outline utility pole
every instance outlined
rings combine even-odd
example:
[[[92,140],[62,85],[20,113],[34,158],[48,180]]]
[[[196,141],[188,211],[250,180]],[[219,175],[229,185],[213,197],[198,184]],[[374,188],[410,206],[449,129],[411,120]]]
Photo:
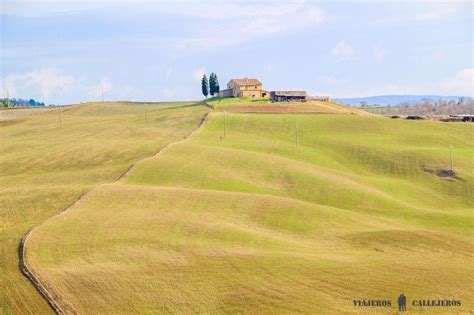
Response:
[[[9,91],[7,88],[7,108],[10,108]]]
[[[145,103],[145,114],[146,126],[148,126],[148,114],[147,107],[147,103]]]
[[[224,139],[226,136],[226,111],[224,111]]]
[[[453,171],[453,166],[452,151],[452,146],[451,143],[449,147],[450,149],[450,169],[452,173]]]
[[[296,147],[298,147],[299,141],[299,127],[297,122],[296,125],[296,137],[295,141],[296,143]]]

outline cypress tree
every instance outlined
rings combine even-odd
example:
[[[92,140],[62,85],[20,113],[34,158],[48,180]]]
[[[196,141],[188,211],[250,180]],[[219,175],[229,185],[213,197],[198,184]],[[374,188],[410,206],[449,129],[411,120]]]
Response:
[[[220,90],[220,88],[217,76],[218,75],[214,74],[214,93],[218,93]]]
[[[209,85],[210,95],[213,96],[214,96],[215,90],[215,74],[213,73],[211,73],[209,77]]]
[[[209,93],[209,83],[207,78],[205,74],[204,74],[201,82],[202,92],[203,95],[207,98],[207,97]]]

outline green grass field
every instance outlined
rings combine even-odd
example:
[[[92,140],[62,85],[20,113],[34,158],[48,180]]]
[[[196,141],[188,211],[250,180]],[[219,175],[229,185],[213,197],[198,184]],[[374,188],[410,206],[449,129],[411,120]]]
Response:
[[[266,98],[253,98],[249,97],[245,98],[235,98],[231,97],[225,98],[219,98],[217,97],[206,100],[208,104],[213,106],[216,111],[221,111],[245,113],[281,113],[318,114],[345,114],[370,115],[370,113],[351,107],[345,106],[332,102],[308,100],[307,102],[291,101],[293,102],[273,102]]]
[[[217,107],[222,106],[236,105],[257,104],[269,104],[270,100],[267,98],[258,98],[244,97],[240,98],[228,97],[212,97],[208,99],[205,101],[210,104]]]
[[[0,111],[0,141],[1,145],[0,166],[0,314],[36,314],[53,313],[49,307],[19,270],[17,250],[21,237],[30,229],[66,208],[82,193],[99,184],[112,182],[135,161],[153,154],[166,144],[180,139],[197,127],[208,109],[202,106],[182,107],[192,103],[151,103],[145,108],[143,104],[123,103],[89,103],[81,105],[50,110],[31,109]]]
[[[463,303],[455,312],[468,312],[474,308],[472,251],[474,173],[473,126],[468,124],[446,124],[428,121],[407,121],[359,115],[291,115],[226,113],[226,137],[224,137],[224,113],[214,112],[206,126],[193,137],[172,147],[158,156],[142,161],[124,180],[95,188],[78,206],[40,226],[28,242],[27,259],[37,273],[65,301],[80,313],[329,313],[395,313],[396,298],[403,292],[410,299],[459,299]],[[392,308],[354,308],[353,299],[392,299]],[[453,145],[455,178],[441,178],[436,175],[437,170],[449,168],[449,144]],[[453,308],[409,308],[413,311],[451,313]],[[297,147],[296,124],[299,131]]]

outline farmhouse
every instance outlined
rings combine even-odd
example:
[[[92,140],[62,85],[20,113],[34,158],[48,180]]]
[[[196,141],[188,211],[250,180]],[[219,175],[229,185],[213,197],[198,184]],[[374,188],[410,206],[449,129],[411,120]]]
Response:
[[[299,101],[305,101],[309,99],[323,101],[330,101],[330,96],[315,96],[309,97],[306,91],[284,90],[286,91],[273,91],[269,92],[263,89],[263,83],[257,79],[245,77],[241,79],[231,79],[227,85],[227,89],[219,91],[217,95],[219,97],[246,97],[269,98],[274,102]]]
[[[263,90],[263,85],[259,80],[252,78],[244,78],[242,79],[231,79],[227,85],[227,89],[220,91],[218,94],[219,97],[231,96],[236,97],[268,97],[268,92]]]

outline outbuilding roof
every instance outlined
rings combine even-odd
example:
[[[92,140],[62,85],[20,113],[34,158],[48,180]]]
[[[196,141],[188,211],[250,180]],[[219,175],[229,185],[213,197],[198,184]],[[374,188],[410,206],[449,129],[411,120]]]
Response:
[[[291,90],[293,91],[274,91],[270,92],[277,96],[305,96],[307,95],[306,91],[297,91]]]

